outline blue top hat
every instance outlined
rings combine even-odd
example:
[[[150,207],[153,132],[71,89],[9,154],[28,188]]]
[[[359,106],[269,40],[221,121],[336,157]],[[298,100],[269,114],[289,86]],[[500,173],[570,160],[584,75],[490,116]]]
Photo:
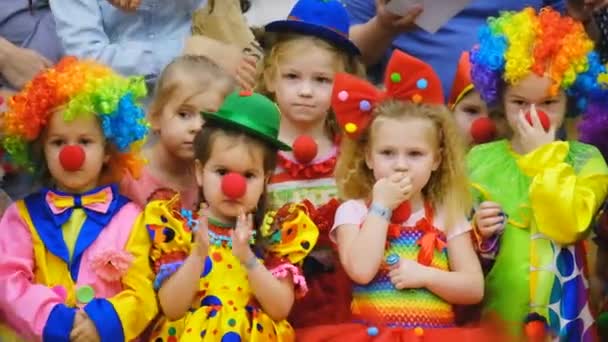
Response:
[[[292,9],[287,19],[272,22],[265,26],[266,32],[293,32],[318,37],[328,41],[352,55],[360,55],[359,49],[349,40],[348,35],[350,24],[348,14],[343,5],[337,0],[299,0]]]

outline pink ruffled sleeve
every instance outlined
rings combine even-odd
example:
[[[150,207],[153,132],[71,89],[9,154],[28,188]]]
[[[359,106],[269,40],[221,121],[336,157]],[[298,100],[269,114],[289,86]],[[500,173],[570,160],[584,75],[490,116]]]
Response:
[[[359,200],[348,200],[340,205],[337,210],[335,216],[334,224],[330,232],[330,239],[334,242],[336,242],[336,231],[340,226],[345,225],[360,225],[364,220],[368,212],[368,209],[363,201]]]
[[[41,340],[49,317],[56,305],[64,303],[62,298],[49,287],[33,283],[34,275],[33,271],[34,267],[33,243],[30,232],[26,224],[19,215],[17,205],[13,204],[6,211],[0,222],[0,231],[4,232],[0,237],[0,306],[10,325],[14,327],[19,333],[30,339]]]

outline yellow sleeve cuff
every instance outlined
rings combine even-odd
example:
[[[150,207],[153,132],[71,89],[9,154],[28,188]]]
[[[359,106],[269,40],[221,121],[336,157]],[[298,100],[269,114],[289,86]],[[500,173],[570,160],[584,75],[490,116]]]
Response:
[[[529,177],[533,177],[544,170],[554,167],[563,162],[568,154],[569,150],[569,143],[564,141],[557,141],[544,145],[521,157],[516,161],[521,170]]]

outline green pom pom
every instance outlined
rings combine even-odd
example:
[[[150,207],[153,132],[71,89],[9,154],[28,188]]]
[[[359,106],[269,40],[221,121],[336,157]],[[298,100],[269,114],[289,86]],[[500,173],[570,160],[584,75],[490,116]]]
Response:
[[[602,312],[598,317],[596,322],[599,330],[608,332],[608,312]]]
[[[390,78],[393,83],[397,83],[401,82],[401,75],[399,73],[395,72],[393,72],[390,76]]]

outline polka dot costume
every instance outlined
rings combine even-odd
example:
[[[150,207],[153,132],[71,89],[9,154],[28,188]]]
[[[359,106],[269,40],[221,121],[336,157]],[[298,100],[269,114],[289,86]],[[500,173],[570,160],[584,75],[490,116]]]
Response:
[[[489,315],[496,314],[512,325],[515,332],[521,331],[527,321],[539,316],[548,323],[551,333],[559,337],[559,341],[596,341],[594,320],[589,306],[585,240],[588,223],[595,214],[594,196],[585,197],[587,207],[574,206],[573,193],[585,193],[582,187],[599,187],[598,183],[591,183],[600,178],[597,172],[606,173],[601,154],[594,147],[576,142],[554,142],[523,156],[514,153],[508,141],[502,140],[475,147],[468,156],[470,176],[476,190],[474,194],[475,202],[492,201],[500,203],[508,218],[504,231],[501,236],[493,265],[486,277],[484,312]],[[581,232],[565,240],[562,234],[575,231]],[[544,169],[538,168],[538,160],[545,161]],[[561,169],[559,175],[554,176],[556,167]]]
[[[230,227],[209,221],[210,247],[199,282],[199,290],[196,294],[190,309],[182,319],[171,322],[162,317],[153,330],[151,341],[158,342],[197,341],[217,341],[226,342],[249,341],[295,341],[294,331],[287,321],[275,322],[264,312],[254,296],[248,282],[247,270],[231,252]],[[259,253],[259,261],[277,277],[281,278],[289,276],[293,279],[297,297],[303,295],[306,290],[306,284],[298,266],[301,261],[315,245],[318,235],[317,227],[308,217],[304,207],[295,205],[287,205],[274,212],[269,212],[266,216],[263,226],[256,232],[266,248]],[[146,210],[156,210],[160,214],[158,222],[148,222],[148,228],[154,243],[151,255],[157,271],[157,288],[180,267],[167,267],[174,264],[180,265],[188,254],[192,237],[191,230],[185,225],[178,212],[170,209],[167,201],[156,201],[149,204]]]

